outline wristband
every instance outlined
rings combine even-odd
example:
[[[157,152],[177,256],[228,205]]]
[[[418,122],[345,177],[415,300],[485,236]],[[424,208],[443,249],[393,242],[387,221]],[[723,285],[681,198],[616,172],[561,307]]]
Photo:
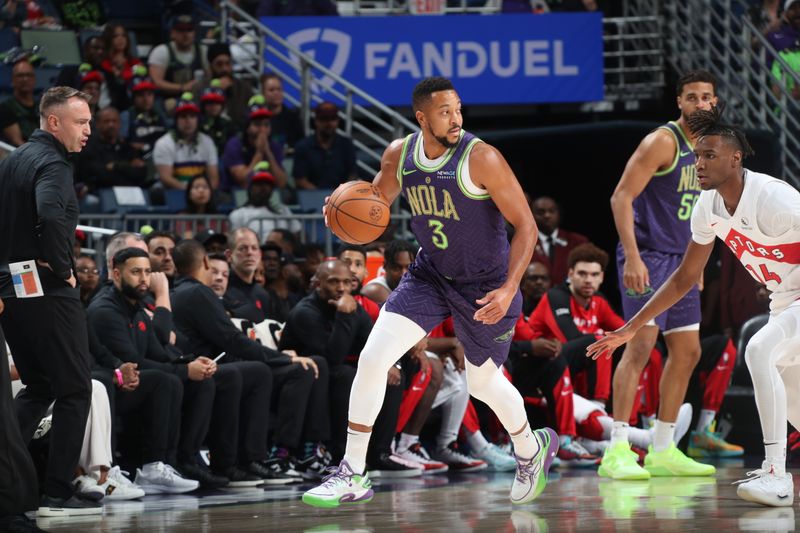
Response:
[[[122,373],[120,369],[115,369],[115,374],[117,382],[117,387],[122,387],[124,383],[124,381]]]

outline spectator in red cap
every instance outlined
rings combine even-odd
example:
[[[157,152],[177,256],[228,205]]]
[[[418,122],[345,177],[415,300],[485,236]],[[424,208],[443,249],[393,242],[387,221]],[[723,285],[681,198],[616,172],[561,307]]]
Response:
[[[156,86],[152,79],[148,77],[146,67],[141,65],[134,67],[134,75],[130,83],[130,90],[132,94],[133,103],[131,108],[122,112],[120,117],[122,134],[130,143],[133,147],[141,152],[143,156],[152,152],[155,142],[167,132],[166,119],[155,107],[155,94]]]
[[[213,141],[210,137],[199,131],[199,117],[200,109],[188,91],[181,97],[175,108],[176,128],[161,137],[155,144],[153,158],[160,180],[166,189],[186,189],[189,181],[193,176],[206,175],[215,189],[219,185],[218,162],[218,153]]]
[[[96,114],[101,94],[101,90],[104,80],[102,72],[92,69],[91,65],[85,63],[80,66],[80,70],[81,74],[80,83],[78,88],[91,96],[89,106],[93,116]]]
[[[203,89],[200,96],[201,118],[201,131],[212,138],[219,153],[223,153],[225,146],[230,138],[236,134],[237,129],[234,123],[228,117],[224,115],[224,108],[226,100],[225,93],[222,88],[219,80],[213,79],[211,84]]]
[[[196,96],[202,95],[204,90],[210,86],[213,80],[218,80],[219,86],[225,97],[224,113],[240,130],[246,126],[249,100],[253,95],[253,87],[248,80],[234,76],[232,56],[229,46],[225,43],[214,43],[208,46],[207,59],[210,76],[209,81],[199,81],[194,91]]]
[[[248,121],[246,130],[242,133],[231,138],[226,145],[222,157],[222,166],[224,170],[225,178],[223,185],[223,190],[228,190],[231,186],[248,187],[248,176],[258,163],[265,162],[269,163],[269,171],[275,179],[275,186],[280,189],[286,187],[286,174],[282,167],[283,153],[282,146],[270,140],[272,112],[266,107],[262,96],[258,95],[252,98],[248,114]]]
[[[356,179],[357,174],[355,148],[351,139],[336,133],[339,123],[338,108],[333,102],[322,102],[316,107],[314,115],[315,133],[298,142],[295,148],[293,175],[298,189],[333,189],[343,182]]]
[[[230,213],[231,229],[234,230],[245,227],[252,229],[259,237],[259,242],[264,242],[268,234],[275,228],[284,228],[296,233],[303,228],[298,220],[289,218],[292,214],[288,207],[281,202],[278,195],[273,195],[276,182],[274,175],[268,170],[269,166],[266,162],[257,163],[249,176],[248,201],[246,205],[239,208]]]

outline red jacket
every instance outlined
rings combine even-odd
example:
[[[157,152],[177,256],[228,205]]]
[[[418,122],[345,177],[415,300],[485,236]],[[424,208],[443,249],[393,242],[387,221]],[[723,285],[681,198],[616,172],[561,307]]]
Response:
[[[570,296],[570,313],[577,328],[581,333],[599,335],[609,331],[613,331],[623,326],[626,322],[613,311],[607,301],[601,296],[596,295],[591,298],[588,308],[579,306],[574,296]],[[568,340],[556,323],[547,294],[545,294],[528,319],[528,323],[531,333],[531,339],[541,338],[556,339],[563,343]]]

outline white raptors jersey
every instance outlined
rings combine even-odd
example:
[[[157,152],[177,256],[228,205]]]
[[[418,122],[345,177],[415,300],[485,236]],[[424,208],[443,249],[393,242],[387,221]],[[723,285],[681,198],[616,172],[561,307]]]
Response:
[[[789,184],[765,174],[757,173],[745,169],[743,194],[734,214],[730,215],[726,209],[721,195],[715,190],[703,191],[694,209],[691,222],[693,240],[700,244],[710,244],[716,235],[723,241],[757,281],[766,285],[771,292],[771,312],[779,312],[800,298],[800,193]]]

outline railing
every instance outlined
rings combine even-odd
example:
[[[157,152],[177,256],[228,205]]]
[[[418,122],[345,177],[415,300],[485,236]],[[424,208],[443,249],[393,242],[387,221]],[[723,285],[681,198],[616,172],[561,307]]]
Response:
[[[740,0],[720,0],[712,11],[705,0],[674,0],[664,3],[665,23],[664,34],[668,60],[677,72],[701,68],[711,71],[720,81],[720,98],[727,102],[727,119],[748,128],[772,131],[781,147],[781,162],[783,166],[783,178],[800,187],[800,104],[785,87],[785,82],[778,83],[771,73],[773,58],[782,68],[784,77],[792,78],[796,86],[800,86],[800,77],[774,49],[746,15],[736,15],[745,11],[746,4]]]
[[[229,231],[230,227],[229,217],[222,215],[176,215],[154,214],[128,214],[119,215],[99,214],[81,214],[79,228],[87,234],[87,241],[84,245],[84,251],[94,251],[98,256],[102,256],[107,237],[121,231],[139,233],[146,225],[157,231],[179,231],[179,237],[190,237],[202,229],[219,228],[214,231]],[[301,242],[315,242],[323,245],[327,255],[333,255],[338,241],[324,225],[322,213],[306,213],[287,216],[282,215],[257,217],[249,220],[247,225],[265,237],[276,226],[287,227],[296,222],[300,224]],[[394,236],[406,238],[410,236],[409,226],[411,215],[407,213],[392,214],[392,223],[396,224]]]
[[[665,84],[664,75],[664,50],[659,17],[653,15],[603,18],[604,38],[604,86],[606,100],[639,99],[653,99],[660,98]]]
[[[383,150],[391,141],[417,129],[414,123],[319,63],[244,11],[227,0],[220,4],[223,39],[229,43],[239,42],[242,55],[250,61],[242,65],[249,74],[258,79],[263,72],[268,71],[276,73],[286,85],[295,89],[301,97],[297,98],[288,91],[285,98],[300,109],[306,134],[310,133],[310,110],[323,99],[313,91],[317,84],[322,84],[328,96],[336,98],[340,108],[341,125],[339,132],[352,138],[356,148],[364,157],[357,160],[358,167],[370,177],[375,175],[379,169]],[[367,103],[362,106],[356,99]]]

